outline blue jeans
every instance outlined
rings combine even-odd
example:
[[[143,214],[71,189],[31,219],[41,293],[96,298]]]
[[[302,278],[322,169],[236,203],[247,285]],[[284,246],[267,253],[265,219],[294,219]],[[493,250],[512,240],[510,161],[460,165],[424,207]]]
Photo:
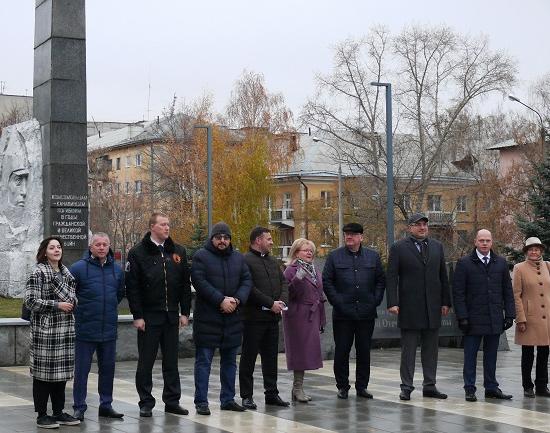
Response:
[[[496,390],[499,385],[496,379],[496,371],[497,353],[500,335],[497,334],[493,335],[465,335],[463,339],[464,345],[464,365],[463,370],[464,386],[465,392],[475,392],[477,355],[481,341],[483,337],[483,363],[484,385],[485,390]]]
[[[195,384],[195,393],[194,402],[196,406],[201,405],[208,405],[208,389],[211,366],[215,348],[205,347],[196,347],[194,374]],[[220,348],[220,380],[221,384],[220,401],[222,405],[233,401],[235,396],[235,385],[237,365],[236,358],[238,352],[239,346],[228,348]]]
[[[75,410],[86,411],[87,407],[86,401],[87,391],[88,377],[91,367],[94,352],[97,352],[98,372],[98,389],[100,400],[100,407],[105,408],[110,408],[112,402],[113,384],[115,369],[116,340],[101,342],[91,342],[75,340],[75,366],[74,375],[73,398],[74,402],[73,407]]]

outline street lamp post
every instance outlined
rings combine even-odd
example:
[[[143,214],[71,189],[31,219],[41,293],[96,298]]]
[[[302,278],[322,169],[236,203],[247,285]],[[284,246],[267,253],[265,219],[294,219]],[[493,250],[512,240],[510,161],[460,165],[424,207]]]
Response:
[[[198,126],[195,126],[195,128],[200,129],[206,129],[207,133],[207,215],[208,235],[210,235],[212,227],[212,127],[209,125],[202,125]]]
[[[532,107],[526,104],[514,95],[511,94],[507,96],[511,101],[516,102],[522,105],[532,111],[538,116],[540,123],[541,144],[542,148],[542,162],[545,163],[546,151],[545,141],[546,139],[546,131],[544,125],[543,119],[540,113]]]
[[[394,189],[393,166],[393,147],[392,124],[392,110],[391,87],[391,83],[371,82],[371,85],[379,87],[385,87],[386,93],[386,143],[387,165],[386,183],[387,187],[387,246],[388,252],[394,241]]]

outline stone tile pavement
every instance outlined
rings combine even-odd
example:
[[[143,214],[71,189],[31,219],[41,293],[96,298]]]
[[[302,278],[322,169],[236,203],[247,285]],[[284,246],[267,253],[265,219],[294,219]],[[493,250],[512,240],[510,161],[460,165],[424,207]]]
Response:
[[[487,401],[483,398],[481,356],[478,362],[478,403],[465,403],[462,387],[462,349],[440,348],[438,384],[440,390],[449,394],[449,398],[444,401],[423,398],[421,394],[421,365],[417,364],[416,389],[410,402],[403,402],[398,399],[399,387],[399,349],[373,349],[370,391],[375,395],[373,400],[358,399],[352,391],[348,400],[337,400],[332,370],[332,361],[326,361],[323,369],[306,373],[305,388],[314,400],[308,404],[294,404],[289,408],[264,407],[262,395],[261,378],[257,367],[255,387],[258,410],[242,413],[220,412],[218,400],[219,388],[217,357],[213,366],[209,395],[212,415],[208,417],[197,415],[193,407],[193,359],[180,359],[180,368],[183,394],[181,404],[190,410],[190,415],[184,417],[164,413],[160,397],[162,378],[159,361],[154,370],[155,394],[158,402],[152,418],[140,420],[134,384],[135,362],[121,362],[117,364],[114,407],[126,414],[124,421],[97,419],[97,397],[94,391],[97,386],[96,369],[90,376],[88,408],[85,420],[80,426],[63,426],[60,430],[68,432],[123,432],[132,433],[183,432],[207,433],[230,432],[301,432],[305,433],[328,432],[443,432],[447,433],[478,432],[550,432],[550,398],[525,399],[522,393],[520,371],[520,350],[512,343],[510,352],[499,352],[497,375],[502,389],[515,395],[512,401]],[[13,432],[37,432],[33,410],[31,383],[27,367],[0,367],[0,433]],[[280,357],[279,389],[284,398],[290,398],[291,374],[285,370],[284,354]],[[70,409],[72,401],[71,391],[68,386],[66,409]]]

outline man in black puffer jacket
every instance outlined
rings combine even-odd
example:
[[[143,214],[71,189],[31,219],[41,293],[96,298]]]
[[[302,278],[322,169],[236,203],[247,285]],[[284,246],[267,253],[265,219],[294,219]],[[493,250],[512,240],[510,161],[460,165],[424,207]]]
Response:
[[[194,254],[191,271],[192,280],[196,293],[195,309],[193,324],[193,336],[196,348],[195,367],[195,396],[194,401],[198,414],[210,415],[208,403],[208,386],[211,364],[215,349],[219,348],[221,357],[220,366],[221,388],[220,398],[222,410],[242,411],[246,410],[234,401],[236,373],[236,356],[241,343],[243,326],[240,312],[249,295],[252,283],[249,271],[242,254],[233,250],[231,243],[231,233],[227,224],[221,222],[214,225],[205,246]]]
[[[151,393],[152,389],[152,371],[160,343],[163,359],[162,366],[164,383],[163,398],[166,412],[183,415],[187,415],[188,411],[180,406],[181,389],[178,368],[178,326],[187,326],[190,312],[191,294],[186,252],[182,246],[175,244],[169,236],[169,219],[164,213],[153,213],[149,222],[150,230],[138,244],[129,251],[126,267],[126,288],[129,304],[134,320],[134,325],[138,330],[138,363],[136,373],[136,386],[139,396],[140,416],[150,417],[156,401]]]
[[[268,228],[262,227],[255,227],[250,234],[250,251],[244,255],[251,274],[253,285],[248,301],[244,308],[244,328],[242,349],[239,366],[239,376],[240,392],[244,407],[251,409],[257,408],[253,398],[253,373],[258,353],[260,353],[265,393],[265,404],[286,407],[289,403],[280,399],[277,387],[277,369],[279,330],[279,322],[281,318],[281,314],[288,301],[288,284],[282,273],[280,265],[269,253],[273,244],[272,237]]]

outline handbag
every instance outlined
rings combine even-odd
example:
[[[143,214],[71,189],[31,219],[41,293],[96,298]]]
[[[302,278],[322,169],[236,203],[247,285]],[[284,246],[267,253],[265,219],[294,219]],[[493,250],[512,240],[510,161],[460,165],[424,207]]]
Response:
[[[27,307],[24,302],[23,302],[21,310],[21,319],[28,321],[30,321],[31,317],[31,310],[28,308]]]

